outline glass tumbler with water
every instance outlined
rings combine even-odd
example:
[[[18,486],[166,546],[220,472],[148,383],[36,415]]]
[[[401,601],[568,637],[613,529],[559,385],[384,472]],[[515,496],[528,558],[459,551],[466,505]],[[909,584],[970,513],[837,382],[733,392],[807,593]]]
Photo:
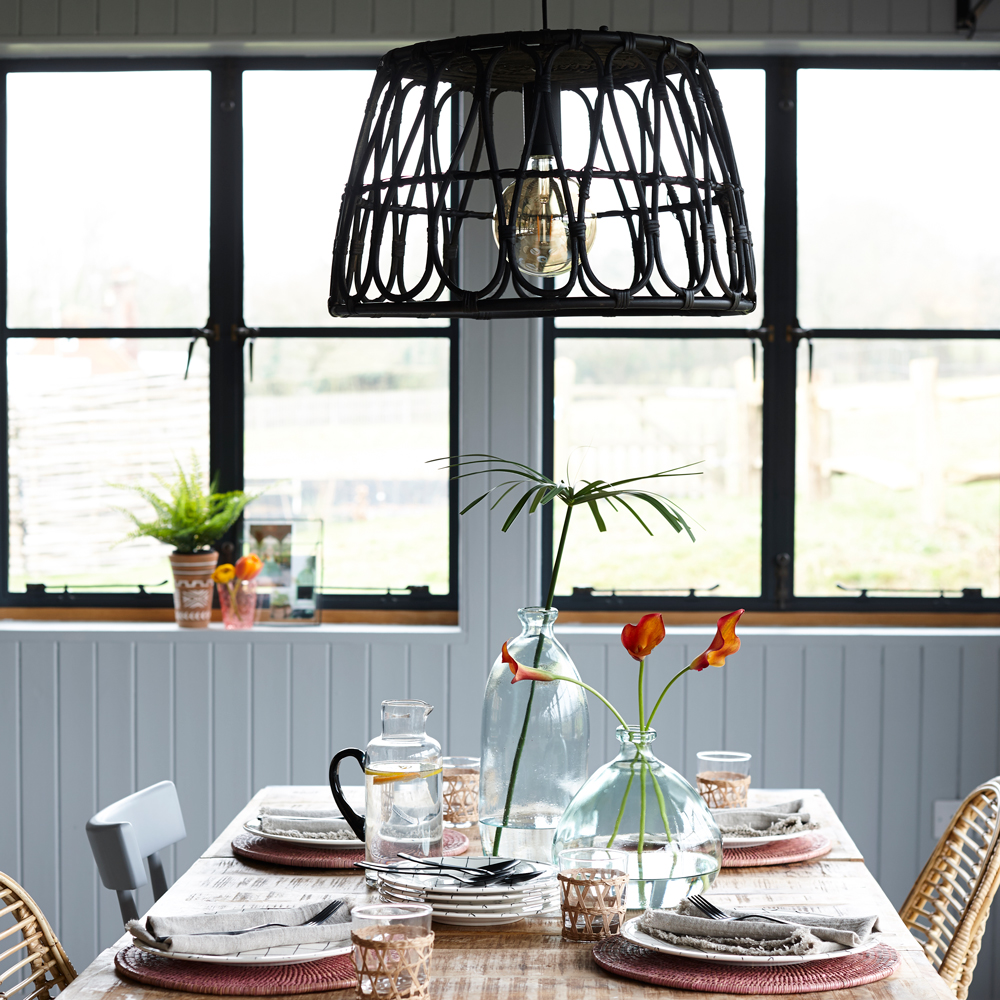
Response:
[[[443,831],[442,812],[442,761],[440,744],[426,733],[426,720],[433,707],[420,700],[391,700],[382,702],[382,733],[368,744],[366,752],[353,748],[340,751],[334,758],[330,770],[331,790],[345,819],[365,842],[366,860],[383,863],[397,861],[401,852],[426,856],[441,856]],[[339,777],[339,763],[346,756],[354,757],[363,765],[365,776],[365,818],[357,816],[345,800]]]

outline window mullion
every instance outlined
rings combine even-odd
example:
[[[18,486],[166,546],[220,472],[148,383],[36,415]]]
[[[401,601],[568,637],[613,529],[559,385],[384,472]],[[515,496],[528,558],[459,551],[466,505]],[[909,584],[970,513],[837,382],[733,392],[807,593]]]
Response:
[[[210,312],[208,341],[210,352],[210,463],[212,476],[218,475],[220,490],[235,490],[243,487],[243,352],[242,347],[243,253],[242,72],[232,60],[226,60],[212,75],[210,261]]]
[[[761,597],[780,607],[792,595],[794,542],[795,379],[797,255],[796,132],[796,66],[789,60],[782,60],[767,68],[765,130],[764,287],[765,307],[762,478],[762,524]]]

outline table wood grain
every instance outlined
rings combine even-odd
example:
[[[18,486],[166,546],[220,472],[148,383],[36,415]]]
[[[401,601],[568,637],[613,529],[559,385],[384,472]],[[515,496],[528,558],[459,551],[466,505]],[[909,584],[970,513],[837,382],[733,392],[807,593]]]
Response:
[[[652,997],[704,1000],[734,996],[668,989],[643,984],[606,974],[591,959],[591,946],[561,941],[559,915],[534,917],[495,929],[468,929],[435,924],[432,1000],[645,1000]],[[883,939],[901,953],[901,968],[887,980],[854,989],[808,994],[818,1000],[945,1000],[952,998],[864,864],[854,844],[820,790],[758,790],[751,802],[781,801],[781,796],[807,798],[807,806],[837,838],[836,850],[823,859],[794,865],[723,870],[707,895],[722,905],[820,906],[829,911],[877,912]],[[329,792],[319,786],[273,787],[262,790],[150,912],[177,913],[261,905],[289,905],[349,892],[360,900],[372,898],[361,874],[342,870],[306,870],[247,862],[232,856],[230,842],[266,797],[294,798],[304,802],[324,801]],[[127,935],[97,958],[64,993],[68,1000],[185,1000],[193,995],[145,987],[117,976],[113,964],[114,952],[130,942]],[[353,997],[350,990],[318,995],[340,998]],[[469,831],[474,853],[480,848],[474,831]]]

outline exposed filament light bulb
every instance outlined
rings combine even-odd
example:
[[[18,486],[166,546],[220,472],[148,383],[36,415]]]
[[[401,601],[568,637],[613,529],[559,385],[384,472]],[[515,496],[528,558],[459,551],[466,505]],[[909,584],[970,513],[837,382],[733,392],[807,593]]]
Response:
[[[570,222],[562,182],[555,174],[557,167],[555,155],[541,154],[530,156],[527,165],[528,171],[551,172],[552,176],[526,177],[522,183],[520,200],[513,216],[515,260],[519,270],[527,277],[560,275],[571,270],[572,262],[569,226]],[[594,242],[597,225],[596,215],[589,209],[586,214],[585,246],[588,254]],[[516,182],[509,184],[503,193],[505,216],[510,219]],[[568,179],[567,186],[578,216],[580,201],[580,187],[574,179]],[[494,210],[494,239],[499,247],[499,211]]]

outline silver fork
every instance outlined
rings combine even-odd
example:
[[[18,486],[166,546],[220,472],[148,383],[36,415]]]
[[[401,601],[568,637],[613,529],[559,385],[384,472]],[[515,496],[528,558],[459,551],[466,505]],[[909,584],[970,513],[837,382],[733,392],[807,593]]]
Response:
[[[225,932],[196,932],[200,934],[220,934],[232,936],[240,935],[269,928],[279,927],[319,925],[323,923],[344,904],[344,900],[334,900],[320,911],[313,917],[301,924],[293,925],[278,923],[271,923],[243,929]]]
[[[686,898],[707,917],[714,920],[737,920],[756,919],[785,924],[794,925],[794,922],[759,913],[730,915],[720,909],[702,895],[696,894]]]

